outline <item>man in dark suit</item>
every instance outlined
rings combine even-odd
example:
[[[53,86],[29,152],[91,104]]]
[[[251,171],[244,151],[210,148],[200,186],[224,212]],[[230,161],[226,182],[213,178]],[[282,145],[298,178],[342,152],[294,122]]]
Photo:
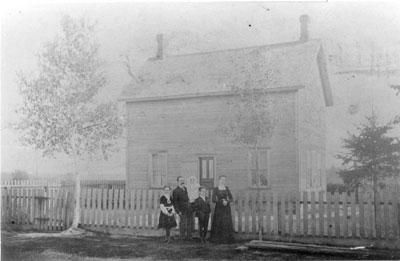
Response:
[[[196,213],[197,218],[198,216],[199,226],[199,231],[200,237],[202,242],[205,243],[207,242],[206,237],[211,209],[210,208],[209,200],[206,196],[206,188],[204,187],[200,187],[199,189],[200,195],[194,202],[194,210]]]
[[[189,240],[192,236],[192,227],[189,220],[191,216],[190,202],[189,199],[187,189],[185,185],[184,177],[180,176],[177,179],[178,185],[176,189],[175,188],[172,195],[174,207],[180,218],[179,226],[180,230],[180,235],[181,239]]]

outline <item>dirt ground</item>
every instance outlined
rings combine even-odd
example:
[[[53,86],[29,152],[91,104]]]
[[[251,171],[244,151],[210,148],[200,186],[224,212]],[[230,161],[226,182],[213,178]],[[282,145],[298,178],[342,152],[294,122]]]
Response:
[[[270,251],[259,251],[251,250],[243,252],[234,251],[236,247],[242,245],[247,242],[238,242],[233,245],[200,244],[196,239],[190,242],[184,242],[177,240],[168,245],[162,242],[163,238],[140,237],[108,235],[104,234],[96,234],[66,237],[45,237],[31,238],[21,237],[22,233],[18,232],[2,231],[1,246],[1,260],[5,261],[12,260],[32,260],[36,261],[71,260],[97,261],[106,260],[118,260],[122,259],[133,260],[309,260],[368,259],[377,259],[377,257],[365,256],[356,256],[320,255],[301,253]],[[392,256],[383,256],[378,259],[386,260],[391,259],[399,259]]]

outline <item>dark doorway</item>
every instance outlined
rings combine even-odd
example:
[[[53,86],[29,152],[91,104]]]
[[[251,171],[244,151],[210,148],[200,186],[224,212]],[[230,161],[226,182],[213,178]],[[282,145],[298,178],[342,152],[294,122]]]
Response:
[[[199,170],[200,184],[201,186],[205,186],[209,192],[214,186],[214,169],[214,157],[200,157],[199,160]]]

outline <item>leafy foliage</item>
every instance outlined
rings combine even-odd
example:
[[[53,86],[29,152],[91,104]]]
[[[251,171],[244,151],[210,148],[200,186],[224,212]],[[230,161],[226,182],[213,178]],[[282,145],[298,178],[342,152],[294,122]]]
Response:
[[[339,173],[345,184],[353,186],[358,186],[365,183],[372,184],[375,192],[379,184],[387,177],[399,176],[400,170],[400,145],[399,138],[395,137],[389,137],[387,134],[389,130],[393,129],[395,124],[391,122],[384,124],[380,124],[376,115],[372,114],[366,118],[366,122],[360,125],[357,129],[358,134],[348,134],[348,138],[343,139],[344,148],[348,151],[337,157],[342,160],[343,164],[346,168]]]
[[[109,156],[110,149],[122,132],[122,123],[118,115],[118,109],[115,103],[96,104],[95,98],[101,88],[105,86],[106,81],[104,72],[101,68],[102,63],[98,57],[98,51],[99,45],[95,42],[94,35],[95,24],[85,19],[75,20],[68,16],[64,16],[61,21],[62,33],[53,41],[45,44],[43,50],[38,56],[38,73],[34,76],[28,76],[22,72],[18,74],[18,81],[23,103],[16,111],[23,117],[16,127],[22,134],[21,140],[23,144],[32,146],[42,151],[45,156],[52,156],[57,152],[63,152],[69,155],[73,153],[79,157],[86,155],[93,155],[100,151],[105,159]]]
[[[273,66],[267,62],[267,58],[263,56],[264,55],[256,50],[249,55],[242,55],[231,61],[234,65],[234,71],[239,72],[232,77],[228,83],[234,95],[229,99],[228,103],[234,116],[229,121],[221,123],[217,129],[217,133],[230,138],[232,142],[243,145],[256,147],[265,139],[271,136],[276,125],[279,120],[279,116],[276,109],[277,106],[285,101],[283,98],[275,97],[271,95],[268,91],[269,86],[275,84],[275,78],[279,72],[272,70]]]

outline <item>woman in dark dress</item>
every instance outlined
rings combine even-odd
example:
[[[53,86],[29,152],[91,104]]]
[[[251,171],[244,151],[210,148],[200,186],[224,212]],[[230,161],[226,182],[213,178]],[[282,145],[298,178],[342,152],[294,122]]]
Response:
[[[214,188],[212,198],[212,202],[216,203],[212,223],[211,231],[209,241],[220,244],[230,244],[235,242],[234,233],[231,213],[230,202],[233,200],[232,195],[228,187],[225,186],[226,180],[226,176],[221,176],[219,179],[219,183],[218,187]]]
[[[175,210],[172,202],[172,198],[170,194],[171,190],[172,189],[168,186],[164,186],[164,193],[160,198],[160,212],[158,228],[164,228],[166,232],[166,237],[165,241],[168,245],[171,241],[170,236],[170,229],[176,227],[177,225],[176,221],[175,220]]]

